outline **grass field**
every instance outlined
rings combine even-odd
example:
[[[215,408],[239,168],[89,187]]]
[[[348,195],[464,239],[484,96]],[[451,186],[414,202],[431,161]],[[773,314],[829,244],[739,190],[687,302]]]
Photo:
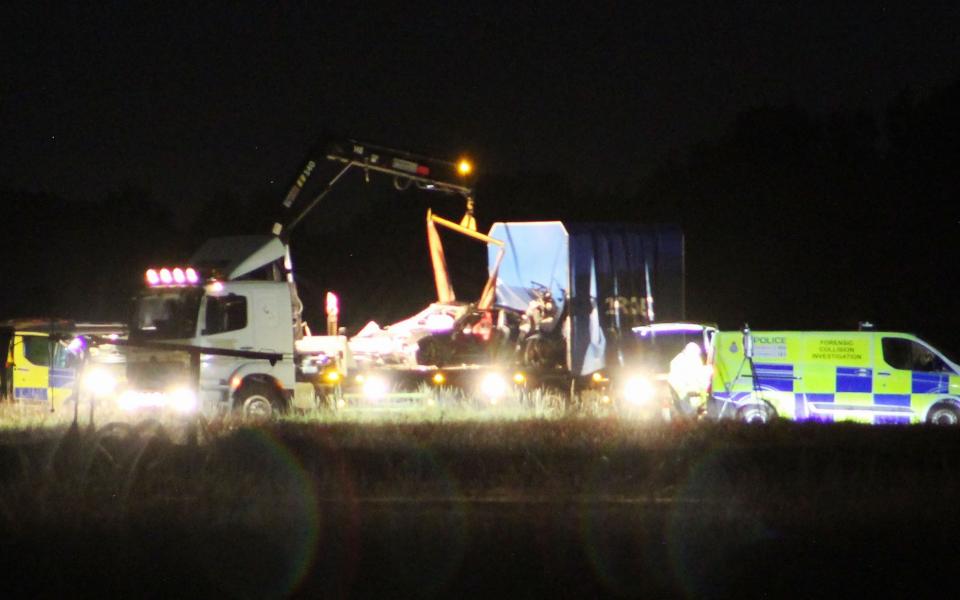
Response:
[[[10,594],[38,596],[169,595],[285,596],[292,593],[327,597],[500,595],[509,597],[568,596],[742,596],[822,595],[831,591],[916,592],[918,585],[947,579],[957,566],[960,431],[922,427],[817,426],[780,423],[764,428],[731,424],[649,424],[594,417],[520,418],[516,414],[500,419],[350,421],[298,418],[257,428],[216,422],[194,436],[155,422],[72,428],[24,419],[0,433],[0,560],[18,567],[4,579]]]

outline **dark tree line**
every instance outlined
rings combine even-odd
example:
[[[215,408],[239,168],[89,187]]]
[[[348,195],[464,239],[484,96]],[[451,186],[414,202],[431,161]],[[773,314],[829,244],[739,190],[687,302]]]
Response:
[[[641,176],[622,172],[588,190],[571,184],[565,173],[484,174],[478,189],[478,217],[483,228],[495,220],[647,221],[680,222],[687,236],[688,316],[735,327],[748,320],[756,327],[811,328],[855,327],[860,320],[875,320],[880,326],[916,331],[947,348],[960,350],[960,342],[950,339],[960,324],[952,294],[960,213],[956,200],[960,192],[960,80],[924,96],[904,92],[881,116],[855,111],[814,116],[793,106],[762,107],[743,112],[719,139],[706,141]],[[131,186],[92,204],[15,190],[0,190],[5,258],[0,267],[0,316],[57,316],[102,320],[123,319],[146,266],[185,260],[204,238],[219,234],[268,232],[280,200],[257,190],[244,197],[226,193],[203,200],[197,208],[182,212],[151,200],[150,194]],[[411,314],[434,296],[423,225],[427,206],[455,220],[463,213],[462,201],[417,191],[395,192],[387,181],[362,185],[359,177],[345,183],[294,232],[294,255],[310,320],[321,323],[322,293],[331,288],[342,294],[345,323],[355,329],[371,318],[386,322]],[[477,243],[445,235],[453,280],[463,298],[474,298],[484,277],[485,252]],[[623,180],[637,180],[632,192],[610,192]]]

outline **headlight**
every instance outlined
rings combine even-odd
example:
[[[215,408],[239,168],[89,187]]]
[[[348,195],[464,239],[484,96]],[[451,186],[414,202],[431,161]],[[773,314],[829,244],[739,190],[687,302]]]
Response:
[[[480,389],[481,393],[494,403],[507,394],[508,387],[506,380],[500,375],[496,373],[490,373],[485,375],[481,382]]]
[[[654,395],[654,390],[653,386],[648,378],[640,375],[635,375],[628,378],[624,386],[623,394],[626,400],[630,403],[637,405],[641,405],[649,403],[652,399]]]
[[[166,392],[152,391],[145,391],[129,389],[123,391],[117,398],[117,407],[124,411],[131,412],[143,409],[170,409],[179,413],[188,413],[196,411],[198,407],[197,395],[194,391],[186,387],[172,389]]]
[[[375,400],[383,398],[389,392],[389,385],[387,381],[381,377],[377,377],[373,377],[365,378],[362,383],[362,394],[368,399]]]
[[[137,395],[133,392],[129,390],[125,390],[117,399],[117,404],[120,409],[124,411],[132,411],[136,409],[138,404],[137,401]]]
[[[83,384],[86,391],[96,395],[107,395],[111,393],[115,390],[117,383],[116,379],[107,371],[96,367],[84,375],[83,380]]]
[[[195,393],[189,388],[179,388],[168,393],[168,405],[174,410],[181,413],[186,413],[195,411],[197,407],[197,398]]]

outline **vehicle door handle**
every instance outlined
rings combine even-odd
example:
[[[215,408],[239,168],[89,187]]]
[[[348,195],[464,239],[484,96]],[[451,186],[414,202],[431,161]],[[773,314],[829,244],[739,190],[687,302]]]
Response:
[[[250,346],[243,346],[245,347],[241,347],[238,349],[245,351],[252,351],[254,347]]]
[[[879,371],[877,373],[878,376],[889,376],[891,372]]]

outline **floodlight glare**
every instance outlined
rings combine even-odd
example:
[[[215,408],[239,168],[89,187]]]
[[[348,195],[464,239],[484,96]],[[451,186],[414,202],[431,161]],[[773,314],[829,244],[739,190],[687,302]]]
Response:
[[[508,389],[507,381],[500,375],[496,373],[489,373],[481,380],[480,390],[482,394],[492,401],[495,402],[504,396]]]
[[[372,400],[377,400],[382,398],[389,392],[389,385],[387,381],[381,377],[371,377],[364,380],[362,386],[362,391],[365,398]]]
[[[637,405],[643,405],[649,403],[652,399],[654,395],[654,390],[653,386],[648,378],[641,375],[634,375],[627,379],[623,391],[625,399],[632,404]]]

